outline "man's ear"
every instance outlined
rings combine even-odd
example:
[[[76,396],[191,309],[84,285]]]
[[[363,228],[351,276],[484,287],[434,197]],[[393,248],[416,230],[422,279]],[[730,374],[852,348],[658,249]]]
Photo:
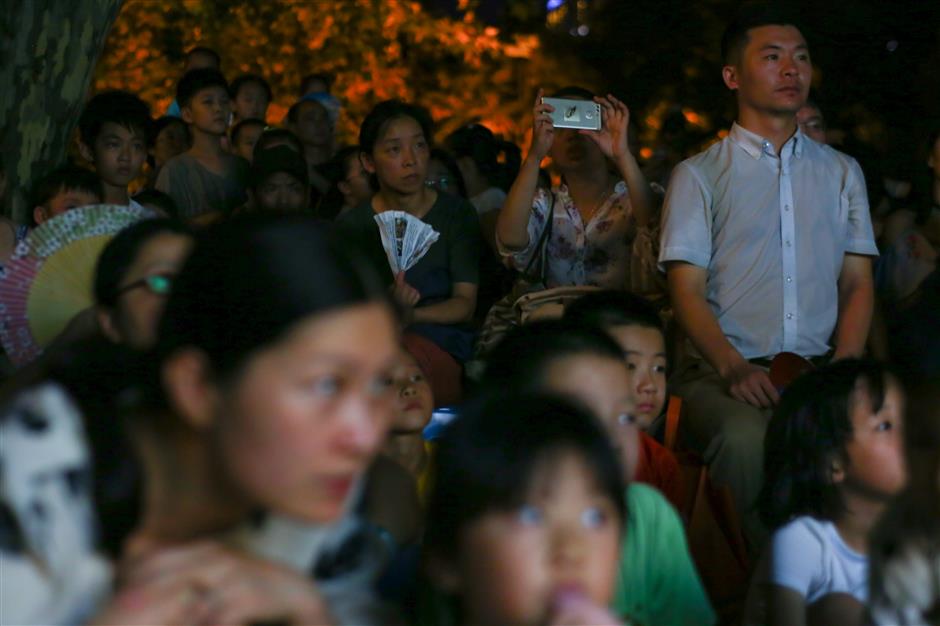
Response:
[[[48,219],[48,214],[46,208],[40,205],[35,207],[33,213],[33,220],[38,226]]]
[[[739,86],[738,79],[738,70],[736,66],[732,65],[725,65],[722,70],[722,75],[725,85],[731,90],[737,90]]]
[[[454,564],[449,561],[444,559],[437,555],[430,555],[426,563],[427,571],[429,577],[433,584],[441,590],[449,594],[458,594],[462,587],[462,581],[459,573]]]
[[[78,140],[78,148],[79,152],[83,159],[84,159],[90,163],[95,163],[95,157],[93,149],[89,146],[82,140]]]
[[[186,348],[170,356],[163,365],[161,375],[168,403],[181,420],[197,431],[212,426],[219,402],[218,388],[212,379],[210,365],[205,354],[196,348]]]
[[[374,161],[371,155],[362,151],[359,156],[360,161],[362,165],[368,173],[373,174],[376,172]]]
[[[181,106],[180,111],[181,119],[187,124],[192,124],[193,119],[192,118],[192,113],[190,108],[188,104],[185,106]]]
[[[113,319],[113,312],[97,306],[95,316],[100,331],[111,341],[115,343],[122,343],[122,337]]]
[[[337,187],[341,193],[345,195],[351,192],[351,188],[349,183],[344,180],[337,181]]]

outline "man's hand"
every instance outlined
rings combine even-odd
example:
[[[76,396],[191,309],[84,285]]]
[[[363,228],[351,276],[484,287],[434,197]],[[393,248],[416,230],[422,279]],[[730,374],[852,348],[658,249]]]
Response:
[[[779,400],[779,394],[770,379],[768,374],[764,369],[741,358],[724,371],[719,373],[729,386],[729,393],[733,398],[759,408],[770,408],[776,405]]]

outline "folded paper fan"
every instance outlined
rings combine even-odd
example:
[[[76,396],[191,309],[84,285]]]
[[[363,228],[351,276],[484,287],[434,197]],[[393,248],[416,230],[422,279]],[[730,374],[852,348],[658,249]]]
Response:
[[[393,275],[411,269],[427,252],[438,239],[440,235],[428,224],[406,212],[400,211],[387,211],[373,216],[379,228],[381,238]]]
[[[9,358],[17,366],[25,365],[40,355],[42,351],[66,326],[75,315],[93,304],[92,285],[96,262],[104,246],[121,229],[142,219],[155,216],[150,210],[116,205],[93,205],[70,210],[47,221],[32,231],[16,248],[10,260],[0,272],[0,339]]]

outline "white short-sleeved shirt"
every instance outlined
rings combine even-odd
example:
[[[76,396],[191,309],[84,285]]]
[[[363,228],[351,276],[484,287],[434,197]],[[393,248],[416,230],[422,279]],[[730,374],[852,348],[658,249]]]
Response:
[[[729,342],[746,358],[770,357],[784,350],[812,357],[826,353],[838,316],[838,280],[846,253],[877,256],[862,170],[854,159],[809,139],[798,130],[777,155],[770,141],[735,124],[727,137],[705,151],[681,163],[673,172],[664,206],[659,262],[661,270],[670,261],[686,262],[707,269],[706,298]]]
[[[762,624],[766,615],[766,606],[763,600],[763,590],[769,583],[792,589],[804,597],[807,606],[832,593],[847,593],[866,605],[868,597],[868,557],[855,551],[844,542],[832,522],[802,515],[774,532],[769,548],[763,556],[756,570],[747,604],[745,624]]]

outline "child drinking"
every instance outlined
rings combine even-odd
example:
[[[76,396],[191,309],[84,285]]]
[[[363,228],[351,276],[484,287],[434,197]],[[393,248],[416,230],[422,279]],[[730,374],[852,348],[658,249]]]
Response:
[[[628,513],[617,587],[612,606],[618,614],[638,624],[700,625],[714,623],[715,617],[690,556],[682,523],[676,511],[659,491],[637,480],[642,465],[640,435],[632,416],[635,400],[622,350],[607,334],[597,329],[576,327],[561,321],[538,321],[513,329],[491,353],[484,376],[484,385],[491,389],[559,393],[580,402],[600,418],[616,448],[624,470],[623,480],[630,483],[624,494]]]
[[[897,381],[875,362],[851,359],[837,362],[804,375],[788,387],[768,427],[765,443],[764,484],[757,503],[763,521],[773,532],[769,547],[758,567],[747,604],[745,622],[751,624],[798,626],[809,623],[818,602],[824,605],[829,623],[850,624],[860,619],[868,588],[868,536],[890,500],[904,485],[906,474],[901,451],[901,432],[904,397]]]
[[[429,575],[435,589],[455,601],[427,607],[426,623],[525,625],[546,624],[619,624],[604,608],[613,596],[623,524],[626,516],[620,465],[601,425],[590,415],[560,399],[531,395],[496,397],[469,407],[445,432],[439,443],[435,481],[429,506],[425,545]],[[440,613],[457,612],[455,621]]]

